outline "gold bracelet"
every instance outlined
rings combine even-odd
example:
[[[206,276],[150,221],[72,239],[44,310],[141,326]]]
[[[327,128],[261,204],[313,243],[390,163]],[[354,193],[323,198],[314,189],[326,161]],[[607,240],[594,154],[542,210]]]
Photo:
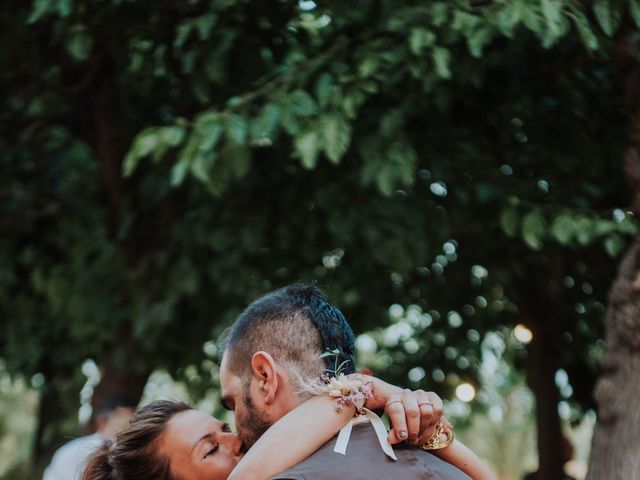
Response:
[[[437,450],[445,448],[450,446],[453,442],[454,438],[453,431],[448,428],[446,430],[444,426],[441,422],[436,425],[436,431],[432,437],[425,443],[421,445],[421,449],[426,451],[433,450]]]

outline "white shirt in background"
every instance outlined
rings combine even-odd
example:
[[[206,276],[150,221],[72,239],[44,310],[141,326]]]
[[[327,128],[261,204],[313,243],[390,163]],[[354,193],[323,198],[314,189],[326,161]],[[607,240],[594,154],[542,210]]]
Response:
[[[102,445],[104,441],[98,433],[82,437],[73,440],[58,449],[53,456],[51,462],[46,469],[44,473],[43,480],[80,480],[89,457],[96,449]]]

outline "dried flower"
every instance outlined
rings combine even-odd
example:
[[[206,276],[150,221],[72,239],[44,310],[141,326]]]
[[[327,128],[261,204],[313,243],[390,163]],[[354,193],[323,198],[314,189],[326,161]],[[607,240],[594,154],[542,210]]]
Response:
[[[330,377],[324,373],[319,381],[312,385],[310,387],[314,393],[328,396],[336,398],[336,411],[341,412],[342,408],[346,406],[353,405],[358,412],[362,409],[367,399],[372,396],[373,392],[369,383],[365,381],[364,377],[356,376],[348,377],[341,372],[335,377]]]

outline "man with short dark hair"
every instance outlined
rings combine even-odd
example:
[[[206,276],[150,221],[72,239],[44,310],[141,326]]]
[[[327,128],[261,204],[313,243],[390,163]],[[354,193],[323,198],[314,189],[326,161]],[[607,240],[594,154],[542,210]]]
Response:
[[[304,284],[294,284],[269,293],[255,301],[240,315],[230,330],[223,344],[223,355],[220,371],[223,406],[234,411],[237,430],[246,446],[251,446],[271,425],[306,399],[309,395],[303,387],[324,372],[335,373],[333,365],[342,365],[340,370],[346,373],[355,372],[354,341],[353,332],[339,309],[329,303],[318,288]],[[273,478],[284,479],[386,478],[390,475],[400,478],[419,478],[463,480],[470,478],[456,468],[425,451],[404,446],[395,448],[398,461],[394,462],[386,457],[372,428],[366,425],[358,425],[353,428],[346,455],[333,453],[334,440],[330,441],[309,458],[290,470]],[[434,419],[439,420],[441,413],[441,399],[429,391]],[[421,435],[417,439],[414,431],[412,440],[424,443],[434,429],[420,426]],[[326,351],[333,351],[338,357],[320,357]]]

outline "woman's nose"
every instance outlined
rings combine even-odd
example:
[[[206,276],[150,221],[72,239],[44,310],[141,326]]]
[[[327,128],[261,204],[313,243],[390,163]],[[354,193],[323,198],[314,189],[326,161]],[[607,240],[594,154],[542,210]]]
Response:
[[[224,440],[228,445],[232,454],[236,456],[243,454],[242,447],[242,443],[238,434],[234,433],[224,433]]]

